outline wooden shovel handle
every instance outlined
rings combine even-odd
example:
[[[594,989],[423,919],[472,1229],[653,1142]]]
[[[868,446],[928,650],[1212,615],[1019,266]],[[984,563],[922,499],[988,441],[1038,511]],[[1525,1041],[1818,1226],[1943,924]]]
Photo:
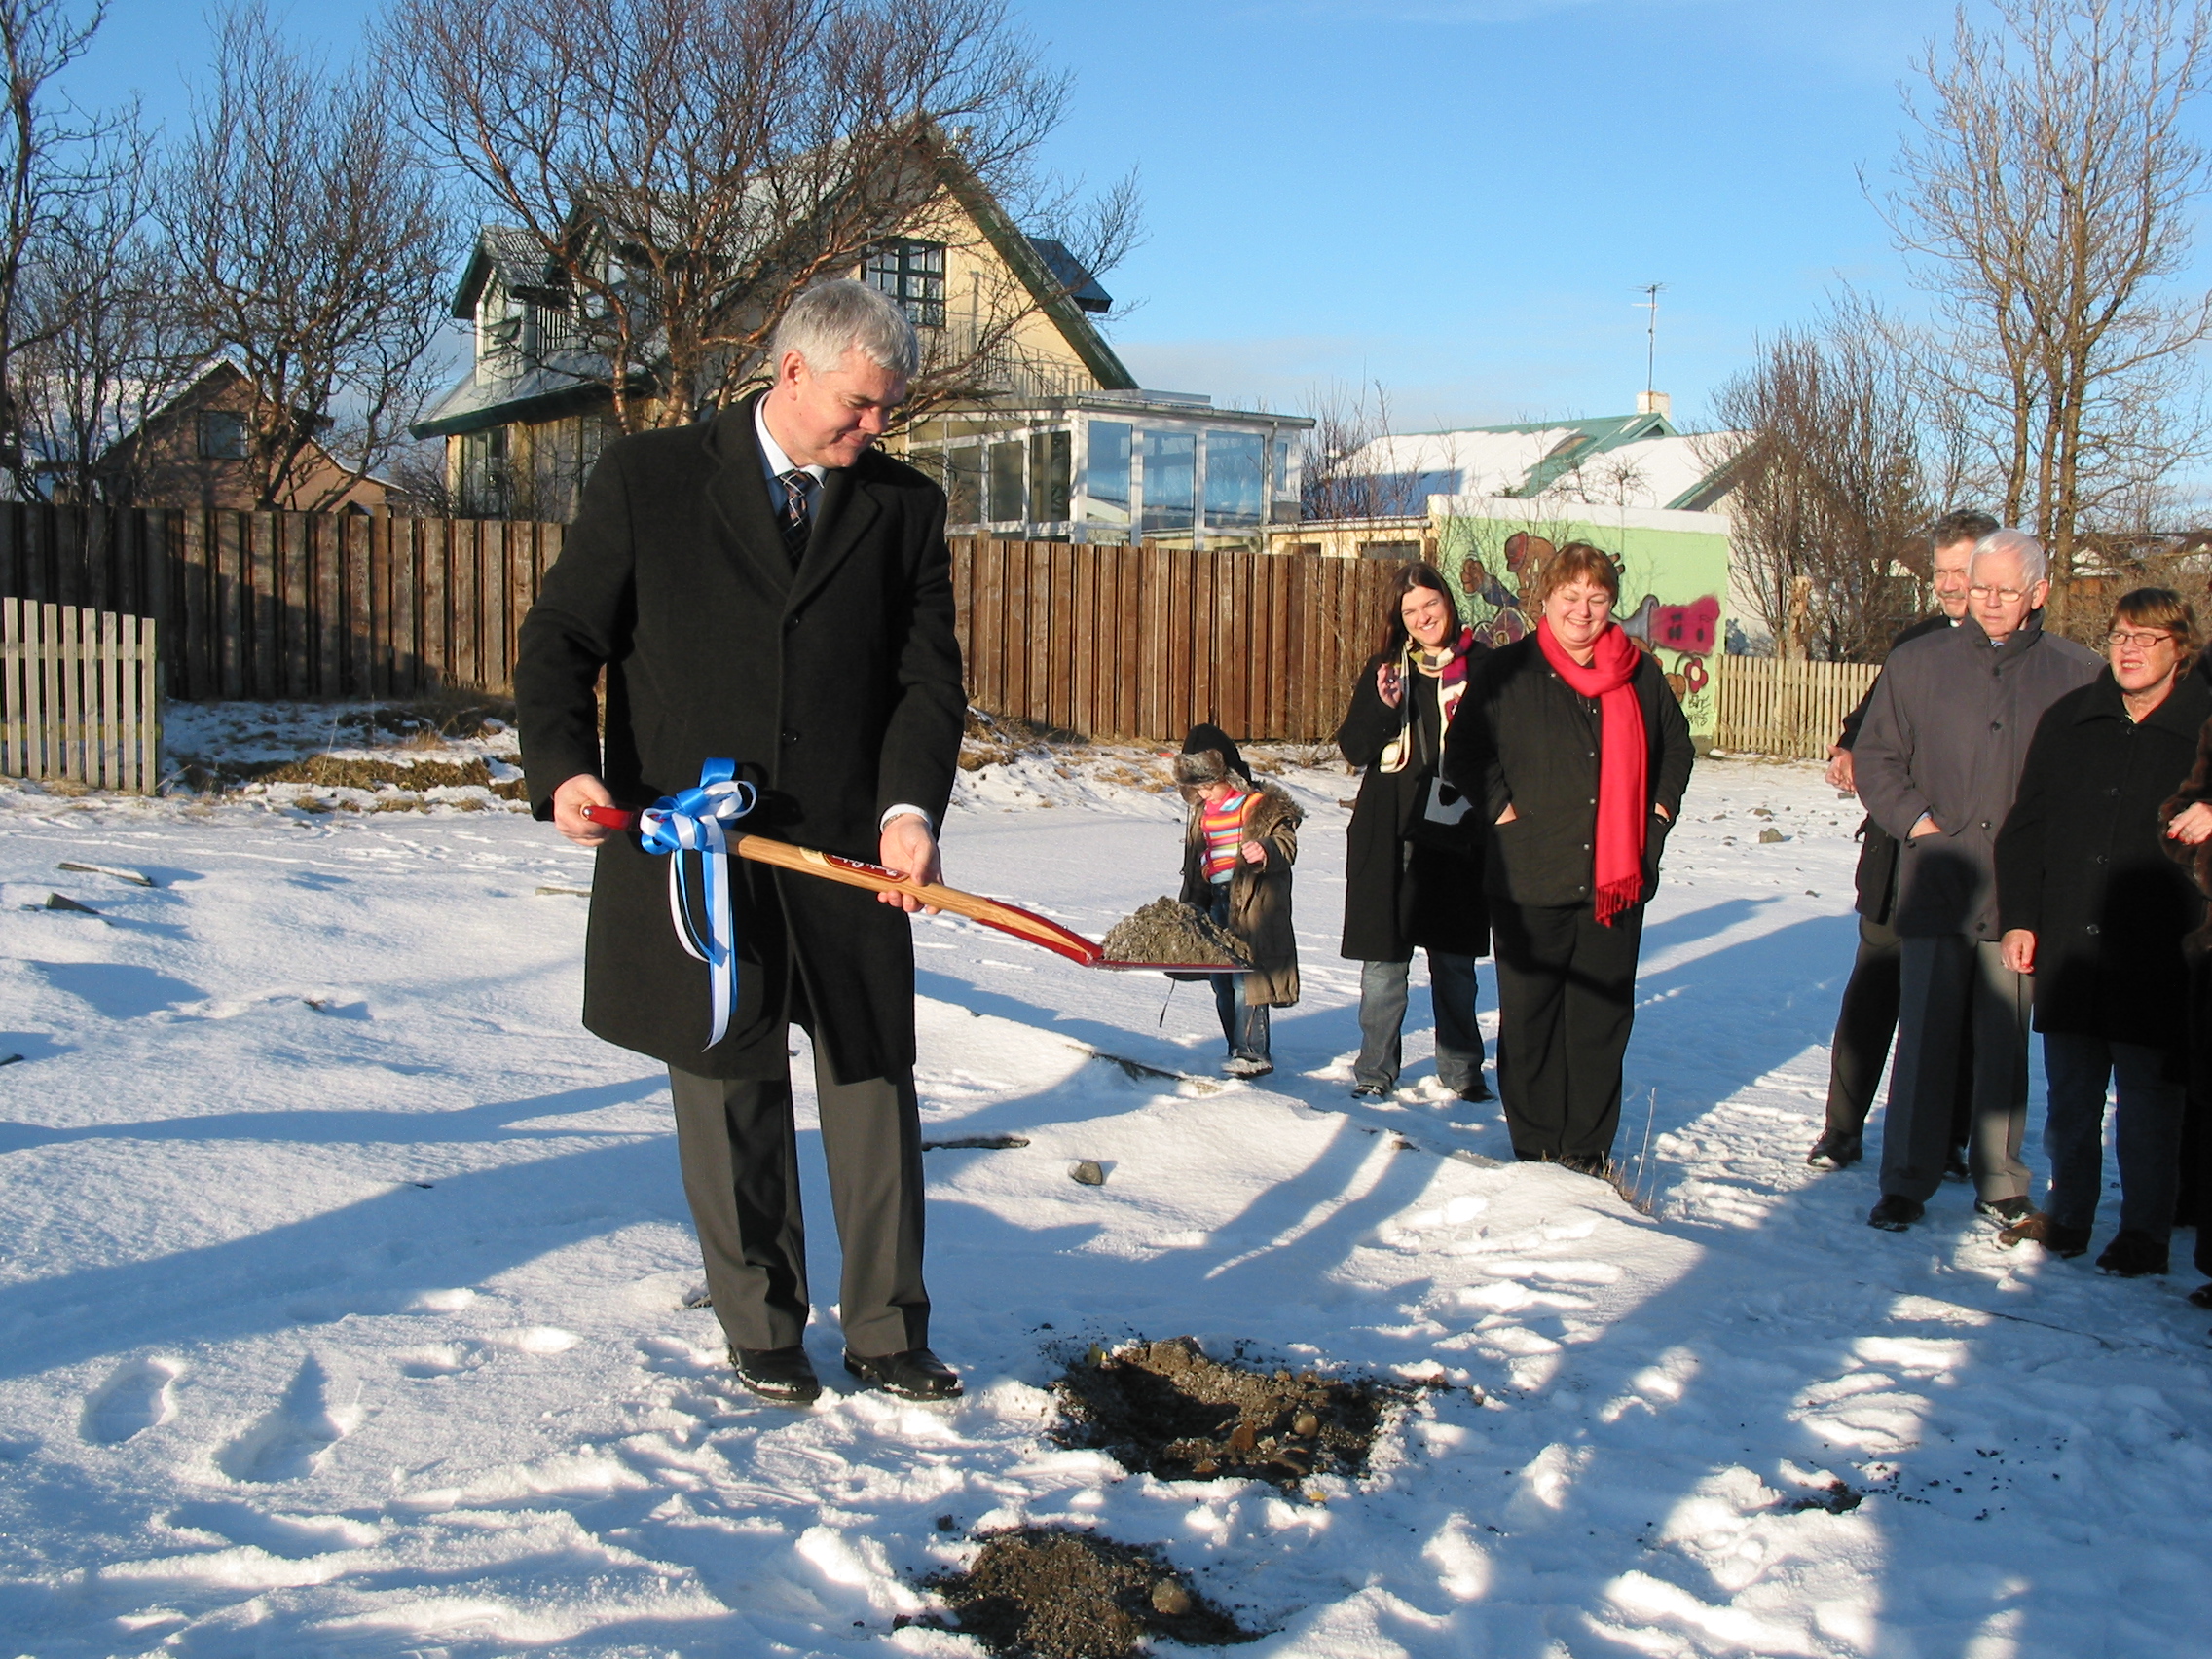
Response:
[[[1096,965],[1104,957],[1101,948],[1090,940],[1048,919],[1018,907],[938,883],[923,883],[902,878],[879,866],[756,835],[733,837],[732,850],[743,858],[877,892],[897,892],[911,895],[933,908],[955,913],[1033,942],[1086,966]]]

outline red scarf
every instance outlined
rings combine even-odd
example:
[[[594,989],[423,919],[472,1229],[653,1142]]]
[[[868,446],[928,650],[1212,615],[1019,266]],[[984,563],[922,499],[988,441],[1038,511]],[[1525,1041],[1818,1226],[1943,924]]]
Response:
[[[1643,654],[1617,624],[1609,623],[1597,639],[1593,661],[1587,668],[1574,660],[1554,637],[1547,618],[1540,620],[1535,635],[1546,660],[1576,694],[1599,700],[1601,713],[1600,768],[1594,860],[1595,912],[1597,921],[1609,926],[1614,915],[1638,903],[1641,892],[1648,813],[1648,748],[1642,709],[1631,682]]]

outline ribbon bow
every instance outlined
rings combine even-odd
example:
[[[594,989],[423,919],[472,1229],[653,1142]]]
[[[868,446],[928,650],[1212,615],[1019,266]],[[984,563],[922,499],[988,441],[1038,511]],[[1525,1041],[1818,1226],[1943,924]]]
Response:
[[[709,967],[713,1013],[709,1049],[724,1037],[737,994],[736,940],[724,827],[751,813],[757,800],[754,785],[734,778],[734,760],[710,758],[702,763],[699,785],[673,797],[664,796],[640,815],[638,830],[645,850],[659,854],[697,853],[707,928],[703,940],[692,921],[690,864],[680,856],[671,860],[669,887],[671,911],[677,936],[686,952]]]

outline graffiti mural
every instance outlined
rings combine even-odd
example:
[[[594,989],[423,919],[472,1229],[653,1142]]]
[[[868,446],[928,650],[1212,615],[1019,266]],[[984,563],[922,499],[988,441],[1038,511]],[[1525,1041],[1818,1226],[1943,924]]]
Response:
[[[1653,524],[1628,523],[1607,527],[1567,520],[1530,525],[1530,504],[1497,502],[1521,520],[1452,516],[1438,528],[1447,568],[1459,589],[1464,614],[1479,640],[1496,648],[1531,634],[1539,611],[1534,599],[1535,574],[1556,547],[1571,540],[1586,540],[1613,554],[1620,564],[1622,601],[1616,614],[1625,631],[1657,659],[1698,738],[1710,742],[1717,719],[1715,677],[1720,672],[1726,626],[1727,543],[1724,529],[1687,529],[1706,515],[1651,512]]]

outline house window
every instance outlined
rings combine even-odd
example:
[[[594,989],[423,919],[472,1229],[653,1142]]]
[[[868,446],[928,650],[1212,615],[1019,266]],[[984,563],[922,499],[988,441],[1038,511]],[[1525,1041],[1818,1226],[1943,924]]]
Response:
[[[940,327],[944,321],[945,246],[940,243],[899,238],[879,244],[867,257],[863,268],[864,281],[900,302],[916,326]]]
[[[1260,434],[1215,431],[1208,434],[1205,496],[1206,521],[1209,528],[1237,529],[1255,527],[1261,522],[1263,472],[1263,440]]]
[[[1085,477],[1086,516],[1090,522],[1124,528],[1129,523],[1132,426],[1121,422],[1090,421],[1088,433],[1088,464]]]
[[[1188,430],[1143,429],[1142,534],[1186,532],[1193,528],[1196,505],[1197,432]]]
[[[203,411],[198,418],[199,454],[205,459],[244,460],[247,453],[245,417],[241,414],[228,411]]]

